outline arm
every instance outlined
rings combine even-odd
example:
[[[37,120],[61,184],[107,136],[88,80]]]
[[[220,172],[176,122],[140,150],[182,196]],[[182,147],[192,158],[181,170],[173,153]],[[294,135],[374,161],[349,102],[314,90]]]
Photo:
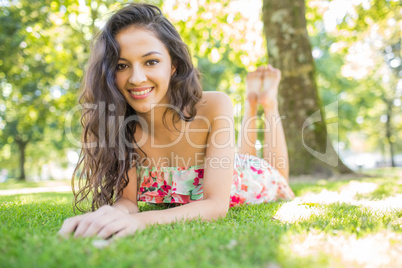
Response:
[[[135,167],[129,171],[129,183],[123,191],[123,196],[116,203],[114,207],[106,206],[101,207],[96,211],[70,218],[65,221],[59,233],[63,235],[67,235],[73,232],[75,237],[84,236],[92,236],[96,235],[102,238],[126,236],[144,228],[148,225],[163,223],[170,223],[179,220],[194,219],[200,217],[205,220],[210,220],[225,216],[229,207],[229,203],[230,191],[233,177],[234,159],[234,141],[233,110],[230,98],[224,93],[216,92],[213,97],[209,98],[208,110],[210,114],[208,117],[211,121],[211,131],[208,136],[207,145],[203,185],[204,197],[203,201],[198,201],[182,206],[159,211],[150,211],[138,213],[137,200],[137,181]]]
[[[169,223],[177,220],[186,219],[192,219],[200,217],[206,220],[211,220],[226,216],[229,206],[230,191],[233,177],[234,159],[234,149],[235,143],[234,139],[233,112],[232,102],[226,94],[219,92],[215,92],[213,97],[211,97],[207,100],[208,110],[211,114],[208,117],[211,122],[211,130],[208,136],[207,144],[203,186],[204,194],[204,199],[201,201],[193,202],[185,205],[164,210],[143,212],[135,215],[138,220],[146,225],[151,225],[157,223]]]
[[[66,236],[73,233],[75,238],[82,236],[84,237],[97,235],[103,238],[107,238],[120,230],[122,230],[130,226],[135,226],[134,231],[146,227],[130,217],[131,216],[139,212],[136,198],[137,196],[137,185],[136,168],[134,167],[128,171],[129,184],[123,189],[123,193],[121,198],[115,202],[114,206],[105,205],[99,208],[98,210],[66,219],[63,224],[59,232],[60,235]]]
[[[131,214],[139,213],[138,205],[137,200],[137,183],[136,168],[134,167],[128,171],[128,175],[129,181],[128,185],[123,189],[123,193],[121,198],[118,199],[115,203],[113,207],[114,207],[126,213]]]

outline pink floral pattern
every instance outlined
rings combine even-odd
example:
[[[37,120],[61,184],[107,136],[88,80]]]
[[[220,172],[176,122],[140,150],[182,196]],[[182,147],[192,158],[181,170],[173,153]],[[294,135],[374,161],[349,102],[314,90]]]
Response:
[[[203,189],[204,167],[203,165],[188,167],[152,167],[152,168],[137,166],[138,190],[137,200],[150,203],[181,204],[202,200],[203,198]],[[285,200],[292,199],[294,194],[284,177],[264,160],[257,157],[248,155],[236,154],[235,161],[235,167],[233,175],[233,182],[231,187],[230,206],[232,207],[241,204],[257,204],[275,201],[280,199]]]

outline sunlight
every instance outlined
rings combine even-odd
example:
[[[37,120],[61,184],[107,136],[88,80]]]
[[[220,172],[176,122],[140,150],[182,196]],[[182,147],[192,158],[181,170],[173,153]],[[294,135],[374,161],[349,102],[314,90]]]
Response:
[[[65,192],[70,192],[72,191],[71,186],[66,185],[64,186],[56,186],[42,187],[30,188],[14,189],[4,190],[0,190],[0,196],[8,196],[13,195],[28,194],[39,193],[56,192],[60,193]]]
[[[356,200],[355,198],[357,194],[367,194],[371,193],[377,189],[378,185],[374,183],[351,181],[349,183],[341,188],[340,192],[330,191],[325,189],[318,193],[308,193],[285,204],[278,210],[274,217],[274,218],[284,222],[292,223],[301,220],[307,220],[313,215],[319,215],[322,213],[322,209],[314,206],[317,205],[326,205],[336,203],[345,203],[365,207],[377,211],[384,212],[402,208],[402,195],[399,195],[382,200],[378,200],[374,201],[362,199],[363,200]]]
[[[361,194],[369,194],[377,189],[378,185],[374,183],[353,181],[350,181],[349,183],[341,188],[340,192],[323,190],[319,193],[308,193],[291,201],[284,204],[277,212],[274,217],[274,218],[283,222],[292,223],[301,220],[308,220],[313,215],[320,215],[323,210],[315,205],[327,205],[335,203],[344,203],[367,208],[373,211],[383,213],[402,209],[402,194],[398,194],[394,196],[381,200],[356,199],[356,195]]]
[[[349,48],[349,53],[346,58],[346,64],[342,67],[341,72],[344,77],[352,77],[356,79],[360,79],[368,75],[375,66],[375,54],[369,44],[361,42],[357,42]]]
[[[352,267],[358,265],[363,265],[369,267],[382,267],[391,265],[402,262],[402,243],[394,243],[402,240],[402,234],[389,231],[385,231],[375,234],[370,234],[358,239],[355,234],[347,236],[346,234],[331,235],[313,229],[306,234],[298,234],[289,237],[289,246],[292,252],[302,257],[311,256],[322,254],[327,254],[339,259],[341,266]]]
[[[323,1],[320,5],[325,6],[329,6],[323,17],[324,25],[327,32],[331,32],[336,30],[338,24],[341,23],[345,16],[348,15],[355,19],[357,15],[354,7],[361,4],[365,10],[369,9],[371,6],[369,0],[352,0],[354,1],[346,0],[335,0],[330,2]]]
[[[220,36],[223,32],[223,43],[227,43],[235,52],[242,51],[247,51],[241,58],[241,62],[247,67],[252,69],[255,66],[251,66],[266,54],[266,48],[264,44],[263,27],[263,23],[261,19],[262,2],[259,0],[250,0],[252,1],[242,0],[230,1],[226,7],[221,2],[212,2],[205,6],[205,1],[193,1],[172,0],[168,0],[163,2],[163,12],[175,23],[182,21],[186,22],[186,28],[190,28],[197,23],[199,16],[210,24],[215,23],[220,26],[212,28],[211,34],[212,38],[220,39]],[[221,56],[219,50],[213,50],[209,56],[211,61],[215,63],[220,60]],[[197,13],[200,6],[208,8],[201,15],[197,16]],[[208,43],[203,43],[200,50],[202,54],[207,48]],[[227,13],[226,24],[219,21],[219,17],[223,17]],[[220,14],[218,17],[213,14]],[[203,38],[208,39],[208,35]]]
[[[311,203],[307,204],[300,199],[301,198],[297,198],[292,201],[284,204],[281,207],[277,212],[273,218],[282,222],[291,223],[293,223],[302,220],[307,220],[313,215],[319,215],[321,214],[323,210],[322,209],[317,207],[311,206]]]
[[[341,190],[340,195],[353,197],[357,194],[368,194],[372,192],[377,189],[378,185],[375,183],[363,182],[355,181],[351,181],[346,185],[341,188]]]

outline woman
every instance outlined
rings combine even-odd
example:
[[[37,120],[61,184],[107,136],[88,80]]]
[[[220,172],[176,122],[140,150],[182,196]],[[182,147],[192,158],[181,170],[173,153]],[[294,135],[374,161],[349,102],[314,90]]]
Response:
[[[82,121],[84,129],[81,159],[77,167],[83,166],[79,181],[84,184],[76,195],[76,206],[92,194],[92,212],[67,219],[59,232],[64,235],[72,233],[76,236],[119,237],[134,233],[148,225],[168,223],[178,220],[199,218],[211,220],[226,216],[229,206],[245,203],[252,204],[292,198],[293,194],[287,183],[288,171],[286,146],[277,106],[276,95],[281,73],[271,66],[259,68],[247,76],[247,104],[240,141],[239,154],[235,152],[232,102],[226,94],[219,92],[202,92],[197,71],[193,65],[187,48],[176,30],[156,6],[145,4],[130,4],[114,14],[95,40],[83,83],[82,103],[97,105],[97,109],[84,110]],[[266,153],[275,153],[278,159],[283,159],[282,166],[275,168],[255,156],[255,133],[249,134],[250,126],[255,126],[255,115],[258,102],[265,107],[266,124],[276,124],[277,132],[267,133],[266,139],[276,138],[278,144],[266,146]],[[154,211],[139,212],[137,201],[168,205],[169,209]]]

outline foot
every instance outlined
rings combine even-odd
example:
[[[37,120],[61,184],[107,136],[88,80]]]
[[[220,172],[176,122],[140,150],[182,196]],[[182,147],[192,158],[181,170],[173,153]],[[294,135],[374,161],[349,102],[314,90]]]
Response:
[[[256,107],[258,103],[258,99],[263,82],[263,76],[265,69],[264,67],[260,66],[253,72],[248,73],[246,80],[246,91],[247,101],[250,106],[256,108]]]
[[[281,71],[278,69],[274,68],[270,65],[269,64],[265,70],[264,69],[263,76],[262,91],[259,95],[258,101],[264,108],[268,108],[277,106],[277,102],[278,88],[280,82],[281,76]]]

